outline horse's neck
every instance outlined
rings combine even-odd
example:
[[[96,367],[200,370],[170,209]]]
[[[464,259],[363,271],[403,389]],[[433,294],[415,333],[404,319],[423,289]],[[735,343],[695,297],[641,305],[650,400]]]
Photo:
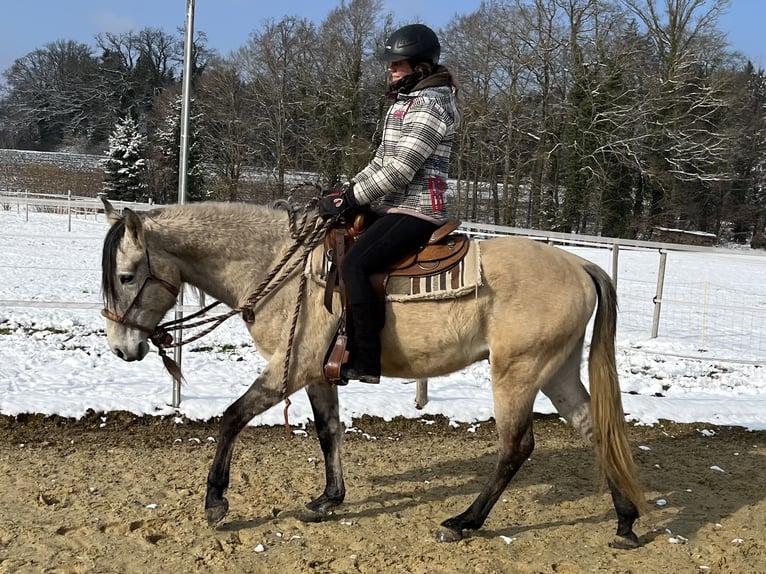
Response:
[[[233,218],[222,225],[220,219],[210,223],[201,218],[180,225],[171,223],[162,226],[162,232],[159,241],[161,248],[174,258],[178,266],[182,281],[200,289],[209,295],[231,307],[241,304],[276,262],[285,248],[289,237],[288,224],[278,225],[251,224],[241,218]]]

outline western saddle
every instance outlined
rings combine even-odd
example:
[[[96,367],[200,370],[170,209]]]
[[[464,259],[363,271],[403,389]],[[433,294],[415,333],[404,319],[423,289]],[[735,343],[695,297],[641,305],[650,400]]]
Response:
[[[364,213],[359,213],[352,223],[343,226],[330,228],[327,233],[324,246],[326,259],[330,262],[326,283],[324,305],[332,314],[332,298],[336,287],[341,291],[342,310],[338,330],[325,358],[324,373],[328,381],[338,384],[345,384],[340,375],[341,366],[348,360],[347,344],[346,315],[349,311],[345,289],[340,273],[345,253],[352,248],[355,241],[367,228]],[[462,223],[458,220],[449,220],[436,229],[424,246],[395,263],[384,272],[372,276],[371,281],[380,298],[385,298],[386,288],[390,277],[424,277],[439,274],[449,270],[458,265],[469,250],[469,239],[466,235],[453,233]]]

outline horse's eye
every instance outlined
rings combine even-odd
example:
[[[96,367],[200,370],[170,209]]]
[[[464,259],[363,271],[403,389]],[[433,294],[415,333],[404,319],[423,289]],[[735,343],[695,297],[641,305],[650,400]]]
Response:
[[[124,285],[132,282],[134,278],[134,274],[125,273],[124,274],[120,274],[119,277],[120,283]]]

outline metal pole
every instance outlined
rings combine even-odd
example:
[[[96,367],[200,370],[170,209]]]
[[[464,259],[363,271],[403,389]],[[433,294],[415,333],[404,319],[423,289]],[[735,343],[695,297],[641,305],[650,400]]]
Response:
[[[417,409],[422,409],[427,404],[428,400],[428,379],[416,379],[416,397],[415,401]]]
[[[612,246],[612,267],[611,271],[612,275],[612,279],[615,289],[617,288],[618,275],[619,263],[619,245],[615,243]]]
[[[181,116],[180,129],[180,142],[178,192],[178,205],[184,204],[186,200],[188,161],[188,139],[191,93],[192,58],[194,14],[194,0],[187,0],[185,34]],[[173,380],[172,406],[176,408],[180,406],[181,398],[180,382]],[[179,320],[183,319],[183,290],[180,290],[174,319]],[[174,359],[181,368],[182,359],[181,348],[177,346],[174,350]],[[183,339],[183,331],[179,330],[177,336],[179,341]]]
[[[656,290],[656,294],[654,298],[654,308],[651,337],[655,339],[658,335],[658,331],[662,301],[667,254],[667,251],[661,250]]]

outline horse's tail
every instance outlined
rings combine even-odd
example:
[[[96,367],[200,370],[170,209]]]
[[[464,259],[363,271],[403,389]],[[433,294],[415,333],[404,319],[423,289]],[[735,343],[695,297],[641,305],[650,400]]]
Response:
[[[591,402],[591,411],[594,428],[594,439],[597,458],[601,469],[616,488],[632,502],[642,514],[648,509],[642,489],[637,479],[637,472],[627,437],[625,419],[621,397],[615,359],[615,344],[617,309],[617,301],[615,288],[609,276],[597,265],[589,263],[584,266],[586,271],[591,277],[598,293],[598,304],[595,316],[588,365],[589,371]]]

